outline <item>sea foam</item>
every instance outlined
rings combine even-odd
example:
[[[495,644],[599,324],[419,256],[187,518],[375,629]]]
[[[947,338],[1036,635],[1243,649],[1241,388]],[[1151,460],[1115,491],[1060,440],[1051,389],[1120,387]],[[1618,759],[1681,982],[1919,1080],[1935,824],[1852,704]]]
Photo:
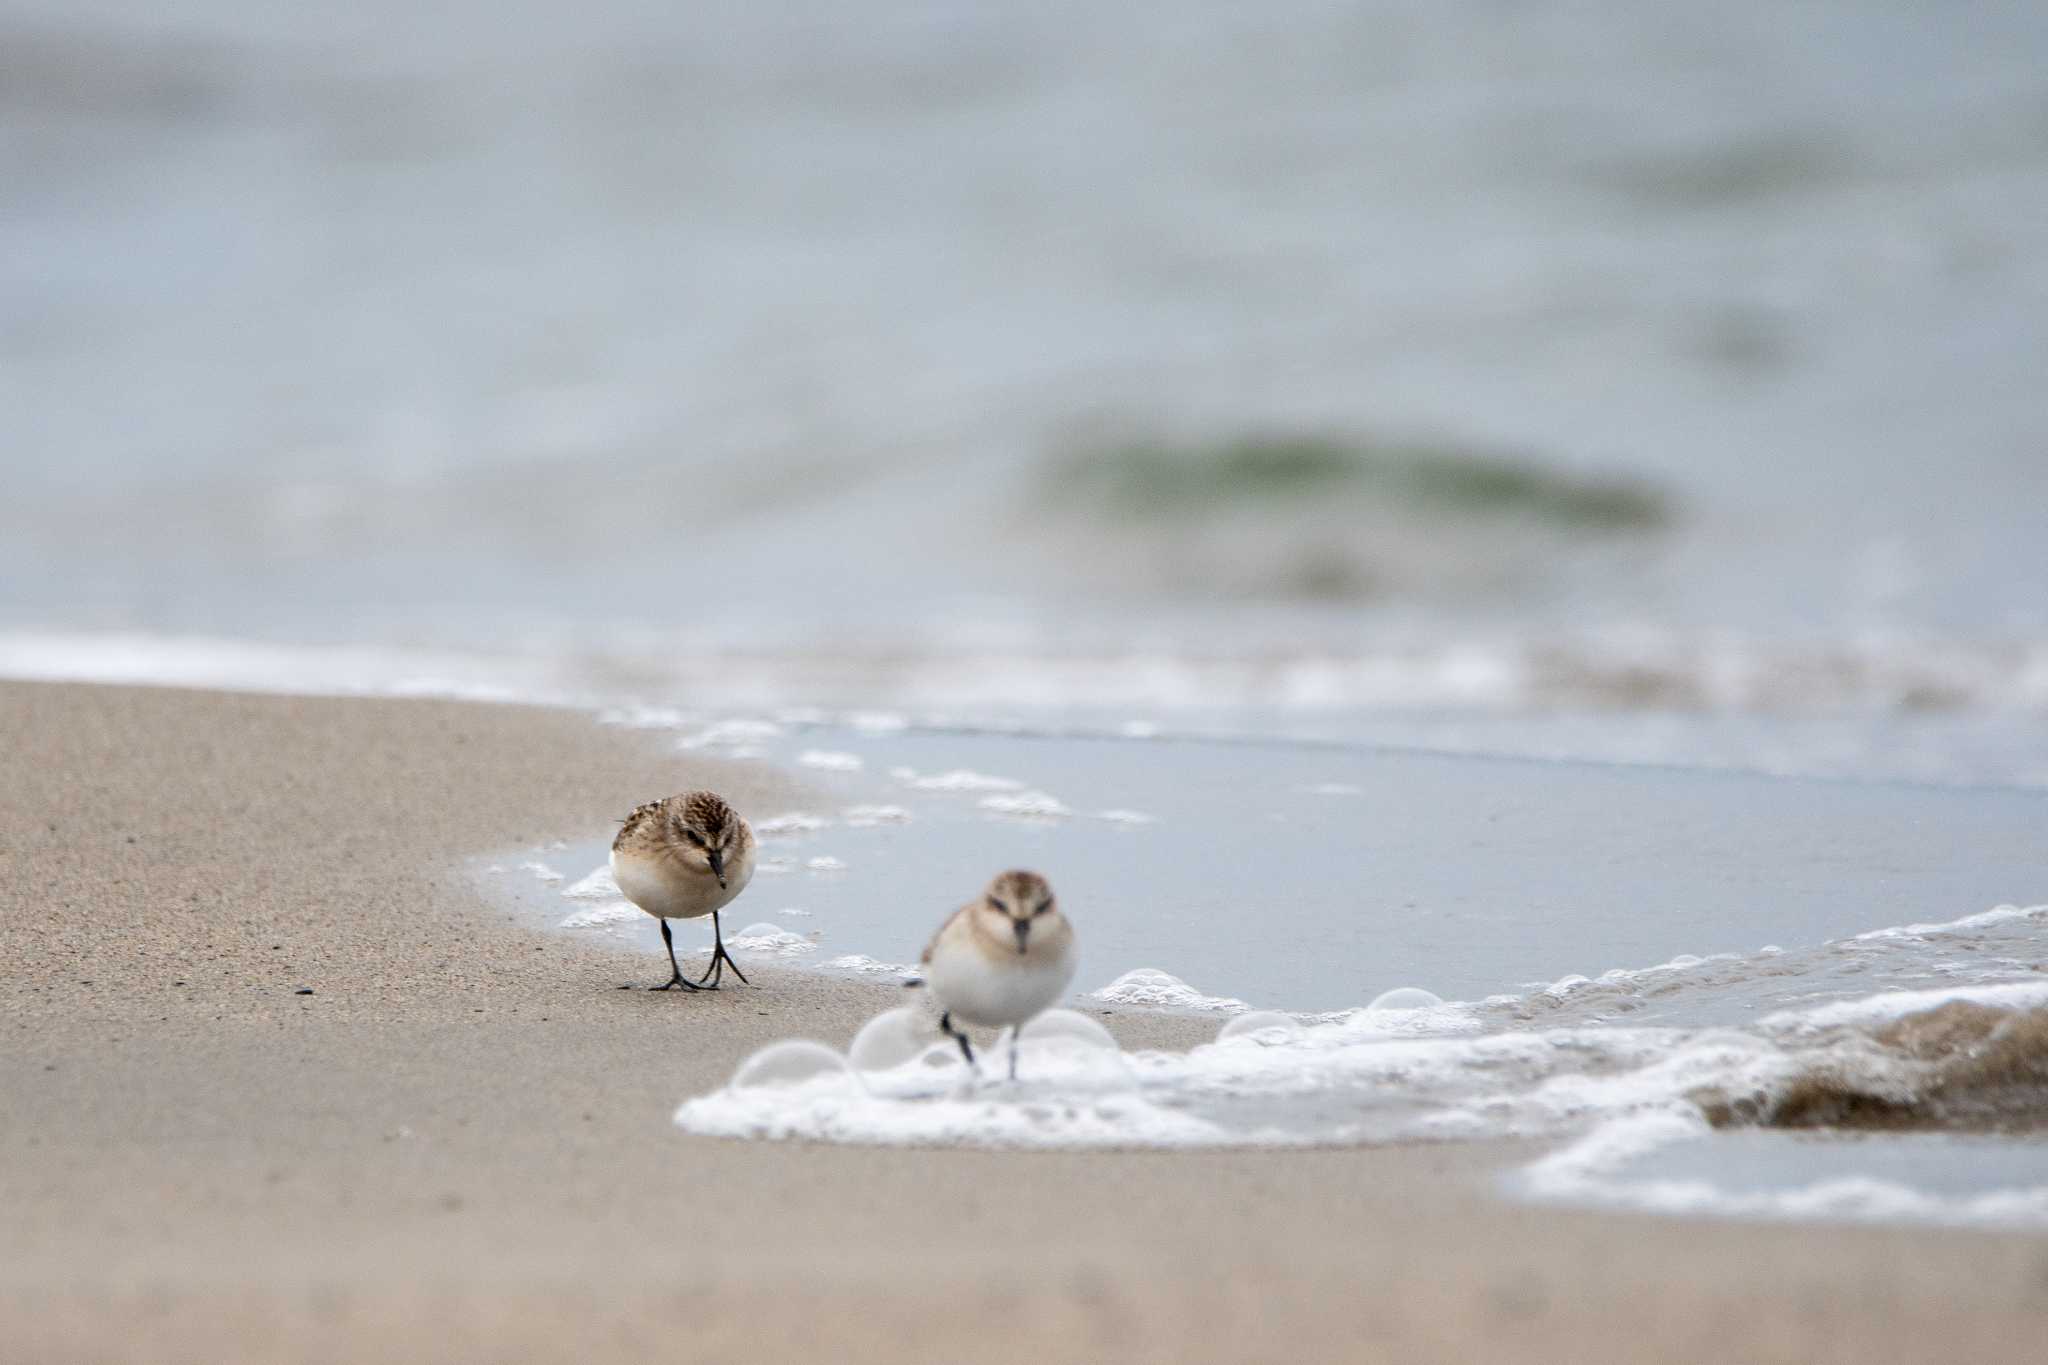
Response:
[[[621,898],[622,894],[608,865],[601,865],[560,891],[564,898],[577,899],[605,900]]]
[[[1522,1138],[1559,1144],[1518,1176],[1513,1188],[1530,1197],[1679,1212],[2048,1227],[2048,1187],[2014,1185],[1953,1196],[1856,1170],[1851,1147],[1840,1171],[1780,1189],[1748,1189],[1696,1175],[1640,1170],[1655,1153],[1726,1130],[1858,1126],[1946,1129],[1990,1122],[2039,1126],[2048,1116],[2048,981],[1968,983],[1823,1001],[1752,1017],[1741,1026],[1638,1026],[1568,1019],[1532,1029],[1519,1021],[1558,984],[1484,1002],[1444,1002],[1415,987],[1386,993],[1372,1006],[1320,1016],[1294,1016],[1219,1000],[1158,969],[1137,969],[1092,997],[1131,1006],[1233,1011],[1212,1042],[1181,1052],[1120,1052],[1093,1018],[1056,1010],[1021,1035],[1019,1084],[1002,1080],[1000,1038],[978,1074],[965,1069],[913,1008],[878,1017],[856,1042],[858,1067],[826,1068],[783,1090],[733,1085],[684,1102],[676,1122],[690,1132],[866,1143],[1066,1148],[1280,1146]],[[1724,954],[1606,975],[1615,989],[1729,968]],[[1891,953],[1899,937],[1877,933],[1753,959],[1772,963],[1804,953]],[[2032,924],[2033,911],[1968,916],[1961,931],[1993,936]]]
[[[998,815],[1033,820],[1053,820],[1062,819],[1072,814],[1071,809],[1059,799],[1042,791],[1030,790],[1011,793],[1001,793],[985,797],[978,802],[979,808]]]

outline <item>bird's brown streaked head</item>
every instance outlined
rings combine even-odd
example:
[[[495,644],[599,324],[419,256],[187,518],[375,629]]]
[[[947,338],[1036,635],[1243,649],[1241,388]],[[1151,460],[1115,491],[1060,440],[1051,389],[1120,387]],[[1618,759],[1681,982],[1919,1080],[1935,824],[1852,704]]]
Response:
[[[1042,939],[1047,932],[1064,924],[1054,893],[1044,877],[1035,872],[1012,869],[993,878],[975,909],[978,927],[989,937],[1014,943],[1015,952],[1020,955],[1028,953],[1035,934]]]
[[[728,858],[738,852],[744,826],[740,817],[724,799],[713,792],[700,790],[688,793],[670,803],[670,816],[674,838],[690,853],[701,855],[710,871],[723,887],[727,882],[726,863]]]

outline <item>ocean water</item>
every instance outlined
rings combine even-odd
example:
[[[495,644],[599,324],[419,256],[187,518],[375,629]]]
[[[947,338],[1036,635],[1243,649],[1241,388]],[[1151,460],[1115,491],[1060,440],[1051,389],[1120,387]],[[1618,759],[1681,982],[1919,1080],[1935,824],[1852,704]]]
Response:
[[[2040,708],[2048,416],[2036,378],[2048,362],[2048,25],[2030,7],[1890,0],[1652,12],[1622,3],[1505,9],[1490,3],[1058,6],[977,11],[919,3],[748,8],[608,3],[320,8],[204,0],[161,12],[113,0],[13,0],[0,10],[0,626],[607,660],[620,668],[794,654],[837,699],[993,656],[993,671],[1079,654],[1132,683],[1132,655],[1219,665],[1359,658],[1402,676],[1408,701],[1463,704],[1455,645],[1478,636],[1547,662],[1541,703],[1891,705]],[[1188,446],[1304,430],[1386,449],[1495,455],[1537,475],[1640,480],[1669,510],[1657,526],[1602,530],[1539,482],[1444,506],[1365,481],[1307,501],[1223,482],[1144,517],[1093,492],[1067,461],[1119,432]],[[1086,703],[1090,692],[1025,666],[1026,699]],[[1198,676],[1185,700],[1241,702],[1244,684]]]

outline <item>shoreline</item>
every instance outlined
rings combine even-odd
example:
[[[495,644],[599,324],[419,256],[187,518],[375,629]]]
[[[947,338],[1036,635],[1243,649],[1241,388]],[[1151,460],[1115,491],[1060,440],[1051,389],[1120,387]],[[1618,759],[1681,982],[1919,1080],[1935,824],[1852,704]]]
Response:
[[[34,1361],[440,1358],[638,1360],[667,1349],[767,1360],[803,1351],[839,1359],[1470,1359],[1506,1351],[1527,1359],[1860,1361],[2003,1353],[2047,1328],[2048,1242],[2033,1236],[1955,1230],[1694,1221],[1509,1204],[1489,1181],[1529,1152],[1514,1144],[1289,1151],[1047,1153],[825,1146],[688,1138],[668,1122],[678,1100],[716,1086],[760,1043],[800,1035],[842,1042],[901,988],[761,966],[756,989],[685,998],[614,989],[653,972],[642,956],[526,926],[467,884],[462,857],[594,828],[652,792],[702,781],[749,809],[793,803],[798,793],[773,771],[665,751],[665,740],[565,711],[430,701],[323,699],[66,684],[2,683],[0,814],[9,876],[0,888],[1,1200],[14,1233],[0,1249],[0,1340]],[[1214,1024],[1119,1010],[1109,1024],[1126,1046],[1181,1046]]]

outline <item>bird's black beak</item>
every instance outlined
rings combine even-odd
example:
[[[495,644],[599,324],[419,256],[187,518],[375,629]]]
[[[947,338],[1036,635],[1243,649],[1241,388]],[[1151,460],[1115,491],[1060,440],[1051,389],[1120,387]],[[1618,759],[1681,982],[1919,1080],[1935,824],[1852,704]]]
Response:
[[[1030,921],[1026,919],[1013,920],[1013,930],[1017,944],[1017,950],[1021,956],[1026,951],[1031,925]]]
[[[724,867],[724,860],[722,850],[712,849],[707,852],[710,868],[722,889],[726,889],[728,885]]]

